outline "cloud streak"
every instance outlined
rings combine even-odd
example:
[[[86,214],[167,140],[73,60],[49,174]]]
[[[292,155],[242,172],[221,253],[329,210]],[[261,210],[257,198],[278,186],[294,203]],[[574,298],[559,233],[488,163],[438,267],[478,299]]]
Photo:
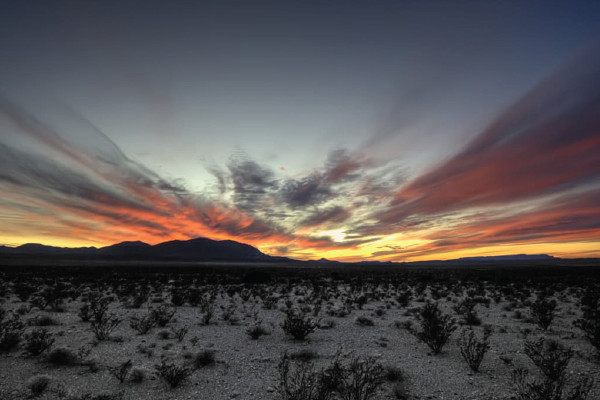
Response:
[[[600,183],[600,92],[600,56],[599,45],[544,81],[505,111],[459,153],[445,162],[411,181],[396,193],[388,208],[377,216],[382,224],[398,223],[414,215],[433,215],[472,208],[500,205],[561,192],[581,185]]]
[[[466,250],[549,243],[592,243],[586,250],[600,242],[600,156],[600,46],[596,46],[543,81],[500,114],[464,148],[419,176],[409,177],[400,160],[378,160],[359,150],[335,149],[310,170],[295,174],[283,173],[244,154],[234,154],[225,165],[207,166],[217,185],[201,193],[192,193],[181,182],[168,179],[129,157],[99,129],[80,116],[74,116],[78,128],[76,140],[0,96],[0,190],[0,220],[7,235],[17,238],[87,238],[99,244],[136,239],[152,242],[202,236],[243,241],[275,253],[307,258],[330,257],[355,260],[365,257],[401,260],[457,254]]]

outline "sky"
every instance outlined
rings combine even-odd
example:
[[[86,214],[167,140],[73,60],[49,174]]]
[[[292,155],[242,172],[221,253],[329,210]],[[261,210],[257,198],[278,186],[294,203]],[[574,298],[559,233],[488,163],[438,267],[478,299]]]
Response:
[[[0,245],[35,243],[66,247],[103,246],[133,239],[153,243],[202,237],[234,240],[254,245],[267,254],[309,259],[410,261],[507,254],[549,254],[560,257],[600,257],[600,3],[596,1],[228,1],[33,1],[0,3]]]

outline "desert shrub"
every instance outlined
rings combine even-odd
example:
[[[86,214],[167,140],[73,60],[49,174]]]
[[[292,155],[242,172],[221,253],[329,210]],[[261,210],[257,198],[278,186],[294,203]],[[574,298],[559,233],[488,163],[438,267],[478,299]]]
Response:
[[[189,330],[190,329],[186,326],[184,326],[178,329],[176,329],[172,328],[171,331],[180,344],[183,341]]]
[[[162,340],[166,340],[170,338],[171,336],[171,331],[166,329],[161,329],[156,334],[158,338]]]
[[[62,366],[66,366],[78,364],[79,358],[73,351],[68,348],[64,347],[57,347],[48,352],[47,357],[48,362],[55,365]]]
[[[393,385],[392,391],[394,398],[395,398],[399,400],[408,400],[410,395],[409,394],[404,382],[399,382]]]
[[[397,295],[396,299],[400,307],[401,307],[405,308],[409,306],[411,298],[412,298],[412,291],[409,289],[402,291]]]
[[[328,400],[333,398],[333,394],[326,383],[325,378],[322,371],[315,371],[313,363],[304,362],[292,363],[286,352],[281,359],[278,365],[279,377],[279,382],[277,386],[277,390],[282,400]]]
[[[172,304],[177,307],[182,306],[185,302],[186,300],[185,293],[182,289],[176,288],[172,288],[171,291],[171,304]]]
[[[529,370],[521,368],[512,371],[518,400],[585,400],[592,388],[592,381],[587,375],[570,383],[566,371],[574,351],[564,347],[554,340],[542,339],[525,343],[525,353],[541,371],[543,376],[539,379],[529,379]]]
[[[108,310],[109,305],[111,300],[108,296],[104,296],[101,292],[97,291],[93,291],[87,294],[87,300],[82,306],[79,311],[78,315],[84,322],[88,322],[92,320],[102,320]]]
[[[69,286],[63,282],[57,281],[38,291],[35,295],[30,298],[31,305],[39,308],[42,310],[49,308],[54,311],[63,312],[63,301],[72,294]]]
[[[148,300],[149,294],[149,290],[146,285],[141,285],[141,286],[137,288],[132,296],[131,301],[129,304],[132,308],[138,309],[139,308]]]
[[[384,376],[387,381],[392,382],[399,382],[404,381],[404,374],[402,370],[400,368],[392,366],[386,366],[384,372]]]
[[[116,366],[109,366],[108,369],[109,373],[119,380],[120,383],[122,383],[126,380],[133,365],[131,360],[128,360]]]
[[[114,314],[103,314],[99,319],[95,317],[91,322],[91,329],[95,336],[97,340],[101,341],[106,340],[110,337],[110,333],[115,330],[122,320],[118,316]]]
[[[266,296],[262,298],[262,307],[265,309],[270,310],[274,308],[278,301],[278,298],[275,296],[270,295],[272,296]]]
[[[17,347],[21,340],[22,332],[23,334],[24,325],[20,319],[17,315],[13,314],[9,319],[5,318],[0,321],[0,351],[9,351]]]
[[[307,362],[319,357],[318,353],[313,350],[309,349],[305,349],[290,353],[289,356],[290,359],[298,361]]]
[[[599,294],[596,292],[588,289],[582,300],[582,305],[583,313],[582,318],[575,320],[573,324],[584,332],[585,337],[596,350],[598,358],[600,359],[600,303],[598,299]]]
[[[131,317],[130,322],[130,327],[136,331],[140,335],[148,333],[156,324],[156,320],[150,315],[145,315],[141,317]]]
[[[23,302],[27,302],[32,294],[37,291],[36,285],[25,281],[16,281],[13,285],[12,290],[15,295]]]
[[[318,326],[319,329],[331,329],[335,327],[336,326],[336,322],[332,319],[326,319],[322,321],[321,321]]]
[[[432,350],[433,354],[439,354],[445,344],[446,344],[452,333],[456,328],[455,320],[448,315],[443,314],[436,303],[427,302],[423,307],[418,310],[417,317],[420,324],[420,330],[416,330],[410,323],[406,324],[407,330],[417,338],[426,344]]]
[[[171,320],[176,313],[176,309],[163,304],[158,307],[150,311],[151,318],[154,320],[157,325],[161,327],[165,327]]]
[[[360,316],[356,318],[356,324],[362,326],[373,326],[375,325],[374,321],[370,318],[365,316]]]
[[[119,392],[115,393],[104,393],[98,394],[86,393],[79,395],[69,396],[67,400],[122,400],[124,396],[123,392]],[[59,396],[59,398],[63,398],[65,396]]]
[[[481,320],[475,311],[475,307],[478,303],[474,298],[470,297],[466,297],[457,304],[454,308],[455,312],[463,317],[461,323],[472,326],[481,324]]]
[[[383,367],[372,358],[355,357],[346,364],[342,363],[337,355],[331,366],[317,371],[311,362],[303,361],[292,363],[290,357],[286,352],[278,364],[279,376],[279,382],[277,390],[283,400],[327,400],[331,399],[354,400],[368,400],[374,395],[378,387],[383,383],[385,374]]]
[[[52,379],[49,375],[41,374],[39,375],[35,375],[28,380],[26,384],[27,388],[30,390],[32,396],[35,397],[41,396],[51,383]]]
[[[354,357],[346,364],[341,363],[337,356],[332,365],[323,371],[324,378],[321,379],[326,389],[333,389],[339,396],[343,400],[368,400],[373,396],[378,388],[383,382],[385,378],[385,369],[373,358]]]
[[[489,330],[484,330],[484,334],[482,339],[477,338],[472,328],[467,330],[463,330],[458,340],[459,349],[463,358],[467,363],[473,372],[478,372],[481,363],[485,354],[490,348],[488,339],[489,337]]]
[[[32,326],[54,326],[59,325],[59,322],[55,319],[50,316],[51,315],[47,315],[43,314],[45,315],[40,315],[28,321],[28,324]]]
[[[316,323],[311,319],[305,316],[305,314],[299,312],[295,312],[292,310],[288,310],[286,313],[286,318],[282,324],[282,328],[286,334],[290,335],[296,340],[304,340],[308,334],[312,333],[316,327]]]
[[[198,305],[202,313],[203,313],[201,322],[205,325],[209,325],[212,318],[214,314],[215,295],[211,293],[205,295],[201,297]]]
[[[526,341],[524,348],[524,352],[549,380],[555,381],[559,380],[564,374],[573,354],[572,350],[564,347],[554,340],[541,338],[535,341]]]
[[[529,379],[529,370],[522,368],[513,371],[512,374],[517,400],[586,400],[594,382],[588,377],[581,378],[567,389],[564,377],[556,382],[548,378],[538,379]]]
[[[551,300],[545,297],[540,295],[536,301],[530,305],[530,310],[532,318],[537,324],[540,327],[545,330],[547,330],[552,322],[554,318],[554,314],[557,304],[555,300]]]
[[[44,328],[36,328],[29,333],[25,335],[25,343],[24,348],[27,353],[33,356],[37,356],[39,355],[51,347],[55,340],[52,337],[48,330]]]
[[[146,371],[144,368],[138,367],[133,367],[130,372],[129,377],[130,377],[130,381],[136,383],[142,383],[146,378]]]
[[[211,365],[215,364],[216,361],[215,352],[214,350],[202,350],[195,355],[194,360],[194,368],[199,369]]]
[[[270,333],[259,323],[257,323],[250,326],[245,330],[247,334],[251,339],[256,340],[262,336],[264,335],[268,335]]]
[[[171,361],[162,361],[161,365],[156,365],[155,367],[157,375],[167,383],[168,383],[171,388],[175,388],[179,386],[191,375],[193,371],[185,366],[176,364]]]
[[[97,358],[87,358],[85,359],[80,355],[78,356],[80,360],[79,364],[88,368],[89,372],[93,373],[97,373],[100,369],[100,366],[98,361]]]
[[[89,322],[92,316],[92,312],[89,303],[85,303],[79,308],[78,315],[82,322]]]

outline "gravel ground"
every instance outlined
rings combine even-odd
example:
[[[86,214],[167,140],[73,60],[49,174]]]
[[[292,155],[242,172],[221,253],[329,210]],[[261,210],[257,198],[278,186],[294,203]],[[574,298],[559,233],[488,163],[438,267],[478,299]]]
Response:
[[[110,310],[124,319],[108,341],[96,342],[88,324],[81,321],[77,313],[82,303],[78,301],[67,303],[65,312],[55,313],[33,309],[22,318],[26,320],[42,314],[52,316],[60,325],[46,327],[55,336],[54,348],[64,346],[76,351],[85,346],[92,346],[88,358],[96,361],[100,369],[93,373],[88,366],[53,366],[40,357],[28,357],[20,350],[0,354],[0,398],[15,399],[28,397],[27,380],[37,374],[48,374],[52,380],[51,388],[41,398],[58,398],[53,391],[59,386],[72,395],[111,393],[122,392],[124,399],[277,399],[278,372],[277,365],[284,351],[312,350],[319,355],[313,362],[318,366],[327,365],[338,352],[343,357],[360,356],[375,357],[381,364],[400,368],[405,375],[404,386],[412,399],[510,399],[513,394],[511,371],[516,367],[536,368],[523,353],[524,337],[534,338],[543,336],[555,339],[577,351],[569,367],[569,374],[590,373],[597,382],[588,399],[600,399],[600,369],[591,359],[592,348],[572,325],[577,309],[574,299],[559,302],[557,316],[548,332],[541,331],[534,323],[514,318],[513,311],[502,311],[505,303],[491,304],[489,309],[479,304],[476,309],[484,325],[492,327],[489,349],[478,373],[473,373],[461,357],[456,340],[462,327],[458,329],[439,355],[430,355],[427,347],[397,323],[415,319],[407,313],[407,309],[397,306],[387,307],[385,302],[372,302],[344,317],[318,316],[321,321],[334,321],[331,329],[317,329],[304,341],[295,341],[286,336],[280,325],[285,317],[281,300],[276,309],[267,310],[261,307],[260,300],[245,302],[235,297],[237,324],[233,325],[223,320],[221,305],[226,306],[231,300],[219,298],[216,303],[214,321],[202,326],[199,308],[184,306],[178,308],[174,320],[167,326],[173,328],[188,327],[189,331],[183,341],[159,338],[158,333],[162,328],[153,328],[148,334],[139,335],[129,326],[128,318],[149,312],[147,306],[137,309],[128,309],[116,302],[112,302]],[[196,370],[182,386],[172,389],[154,374],[154,366],[164,359],[172,359],[179,363],[190,363],[189,356],[205,349],[215,350],[216,363]],[[106,368],[130,359],[136,367],[147,370],[146,380],[141,383],[119,382]],[[249,338],[245,331],[257,316],[270,333],[254,341]],[[392,383],[384,383],[374,399],[393,399]],[[15,310],[24,305],[14,297],[3,305],[4,309]],[[358,316],[366,316],[374,322],[374,326],[360,326],[355,322]],[[451,308],[455,303],[443,298],[440,303],[444,311],[455,315]],[[412,301],[409,308],[421,307],[424,302]],[[140,352],[140,346],[151,349],[151,355]],[[195,345],[189,341],[193,336],[199,339]],[[381,316],[376,315],[376,310],[384,310]],[[475,327],[480,335],[483,328]],[[526,318],[529,311],[523,309]]]

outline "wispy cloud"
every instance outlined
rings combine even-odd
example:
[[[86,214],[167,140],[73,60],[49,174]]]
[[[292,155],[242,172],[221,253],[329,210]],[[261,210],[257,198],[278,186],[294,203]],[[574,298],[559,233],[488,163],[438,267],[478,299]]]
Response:
[[[152,242],[201,236],[244,241],[275,253],[310,258],[329,252],[339,257],[405,259],[428,257],[469,249],[511,245],[565,242],[600,242],[600,156],[600,49],[594,49],[551,76],[505,110],[460,151],[421,175],[409,178],[400,160],[379,160],[357,151],[336,149],[311,169],[299,174],[284,173],[245,154],[236,152],[225,165],[208,165],[208,171],[214,176],[216,185],[203,192],[192,192],[180,181],[168,179],[131,158],[92,123],[79,116],[77,140],[69,140],[64,133],[0,96],[0,190],[0,219],[5,235],[28,237],[88,238],[102,244],[134,239]]]

